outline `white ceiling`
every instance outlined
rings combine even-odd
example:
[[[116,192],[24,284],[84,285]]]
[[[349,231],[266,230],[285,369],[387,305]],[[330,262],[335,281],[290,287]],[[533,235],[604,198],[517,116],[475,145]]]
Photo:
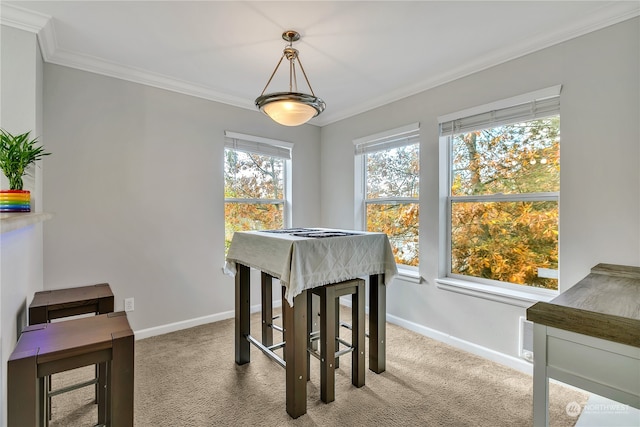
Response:
[[[10,1],[2,0],[0,20],[4,24],[38,33],[45,61],[126,79],[254,110],[253,102],[263,89],[286,44],[281,38],[283,30],[294,29],[301,33],[302,39],[295,44],[314,91],[327,105],[326,111],[310,123],[322,126],[537,50],[639,15],[640,1],[410,1],[317,1],[253,2],[233,1]],[[289,89],[271,84],[269,92]]]

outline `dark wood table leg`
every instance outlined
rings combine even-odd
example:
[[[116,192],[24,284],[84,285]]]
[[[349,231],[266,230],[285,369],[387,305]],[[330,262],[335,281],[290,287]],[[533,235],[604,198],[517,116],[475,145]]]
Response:
[[[281,320],[283,329],[286,323],[286,319],[285,315],[288,314],[284,312],[284,308],[285,304],[289,305],[286,299],[286,287],[281,285],[280,284],[281,290]],[[282,357],[286,362],[286,353],[283,349],[282,353]],[[284,333],[282,333],[282,341],[285,341]]]
[[[112,398],[108,392],[111,385],[109,377],[111,367],[108,362],[97,364],[97,367],[99,372],[98,383],[96,384],[97,390],[96,402],[98,406],[98,425],[107,425],[109,417],[106,410],[111,406]]]
[[[107,412],[107,426],[132,427],[134,423],[134,336],[130,330],[127,331],[117,332],[112,334],[112,355],[109,386],[109,392],[111,403],[109,410]]]
[[[93,403],[100,405],[101,400],[104,396],[104,388],[106,384],[105,380],[107,373],[107,368],[106,364],[97,364],[95,367],[95,371],[97,380],[98,380],[95,386],[95,402]]]
[[[100,408],[101,401],[100,399],[106,396],[105,385],[106,385],[105,380],[107,373],[107,364],[98,364],[95,368],[95,373],[98,380],[95,386],[95,402]],[[96,314],[106,314],[114,312],[114,296],[107,297],[98,299],[98,310]],[[109,289],[109,284],[102,284],[96,286],[105,286]],[[52,407],[50,403],[48,407]]]
[[[112,296],[105,298],[100,298],[98,301],[98,310],[97,314],[105,314],[109,313],[114,312],[114,298],[115,297]]]
[[[237,272],[235,278],[235,362],[240,365],[250,362],[250,343],[246,338],[250,333],[250,271],[249,267],[241,264],[237,264]]]
[[[310,350],[313,348],[312,345],[316,341],[312,341],[313,323],[312,316],[313,310],[313,304],[312,302],[314,293],[311,290],[307,292],[307,297],[306,301],[307,307],[307,338],[306,336],[307,344],[307,376],[306,378],[308,382],[311,376],[310,367],[310,359],[311,355]],[[283,298],[283,307],[286,302]]]
[[[357,387],[365,386],[365,324],[364,320],[365,316],[365,289],[364,284],[361,280],[357,286],[357,294],[352,294],[352,342],[355,348],[352,354],[352,384]],[[337,368],[337,359],[336,366]]]
[[[335,304],[335,336],[336,340],[340,338],[340,306],[339,302]],[[335,369],[339,369],[339,357],[335,359]]]
[[[307,307],[306,300],[308,291],[304,291],[295,297],[293,308],[287,303],[283,304],[285,346],[286,366],[286,409],[288,414],[293,418],[297,418],[306,413],[307,389],[306,391],[307,382],[306,380],[307,370]]]
[[[261,281],[262,323],[262,344],[268,347],[269,346],[273,345],[273,329],[271,325],[273,321],[272,284],[272,277],[268,273],[262,272],[261,275]]]
[[[37,378],[37,365],[36,360],[38,349],[33,349],[32,351],[14,355],[8,362],[7,375],[8,410],[8,426],[31,426],[44,425],[46,393],[44,389],[44,378]]]
[[[45,377],[38,377],[36,383],[36,392],[39,397],[39,403],[38,407],[37,416],[39,420],[39,425],[43,425],[48,427],[49,423],[48,423],[51,418],[51,414],[50,412],[51,408],[50,403],[46,405],[48,395],[48,391],[46,391],[51,389],[45,385],[46,381]],[[49,375],[49,379],[51,378]]]
[[[36,307],[29,307],[29,325],[39,324],[42,323],[46,323],[50,320],[48,318],[47,307],[45,306],[40,306]]]
[[[369,369],[376,373],[381,373],[385,371],[386,367],[386,291],[384,283],[384,274],[369,275]]]
[[[312,328],[308,333],[315,332],[319,332],[320,328],[319,329],[320,321],[320,299],[311,297],[312,302],[311,309],[312,311],[308,314],[311,319]],[[317,340],[312,343],[312,347],[314,350],[318,350],[319,340]]]
[[[336,357],[335,359],[336,345],[335,326],[337,321],[336,316],[336,301],[335,288],[332,286],[326,286],[319,289],[321,305],[320,306],[320,336],[321,340],[320,349],[320,354],[321,400],[325,403],[329,403],[335,401],[335,369]]]

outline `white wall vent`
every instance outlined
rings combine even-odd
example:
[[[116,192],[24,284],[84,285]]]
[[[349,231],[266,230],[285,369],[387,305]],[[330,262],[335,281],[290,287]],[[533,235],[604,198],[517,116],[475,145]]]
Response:
[[[519,319],[519,356],[524,359],[530,362],[533,362],[533,322],[527,320],[522,315]]]

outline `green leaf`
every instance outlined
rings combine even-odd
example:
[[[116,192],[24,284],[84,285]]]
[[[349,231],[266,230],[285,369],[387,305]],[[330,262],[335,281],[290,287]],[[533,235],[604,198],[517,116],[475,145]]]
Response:
[[[7,131],[0,128],[0,169],[9,180],[11,190],[22,190],[23,186],[22,178],[25,174],[27,168],[43,157],[52,154],[44,151],[44,147],[37,145],[37,138],[29,139],[30,131],[19,135],[13,135]]]

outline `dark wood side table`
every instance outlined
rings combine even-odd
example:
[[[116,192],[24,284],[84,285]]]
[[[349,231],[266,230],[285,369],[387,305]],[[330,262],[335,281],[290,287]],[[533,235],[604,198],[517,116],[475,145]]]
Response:
[[[27,327],[22,333],[15,348],[8,361],[7,381],[8,401],[8,426],[15,427],[44,426],[48,424],[45,378],[53,374],[93,364],[103,365],[107,375],[100,378],[101,383],[98,413],[98,423],[108,426],[128,427],[133,426],[134,370],[134,335],[124,311],[106,314],[52,323],[43,323]]]
[[[29,306],[29,325],[49,322],[54,319],[88,313],[103,314],[114,311],[114,296],[108,283],[101,284],[36,292],[33,300]]]

